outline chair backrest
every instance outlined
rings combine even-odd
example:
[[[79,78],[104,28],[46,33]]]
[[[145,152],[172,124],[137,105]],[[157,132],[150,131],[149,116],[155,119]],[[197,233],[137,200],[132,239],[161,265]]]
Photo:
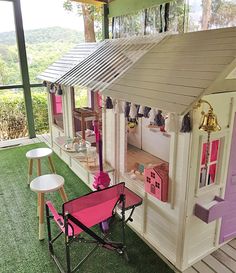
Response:
[[[124,193],[125,184],[123,182],[113,186],[97,191],[96,191],[69,201],[63,204],[63,216],[66,211],[70,214],[75,214],[79,213],[83,211],[91,212],[92,209],[94,212],[93,214],[97,212],[107,212],[104,214],[112,214],[113,209],[117,203],[117,202],[120,198],[120,195]],[[91,215],[87,215],[88,217]]]

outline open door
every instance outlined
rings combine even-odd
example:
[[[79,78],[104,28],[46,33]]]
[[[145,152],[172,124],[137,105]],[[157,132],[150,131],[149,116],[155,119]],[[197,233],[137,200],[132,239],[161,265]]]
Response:
[[[226,189],[225,193],[225,197],[224,199],[229,202],[229,206],[226,215],[223,216],[222,219],[220,235],[220,243],[222,243],[232,238],[236,237],[236,115],[235,113],[234,124],[231,146],[229,163],[228,170]]]

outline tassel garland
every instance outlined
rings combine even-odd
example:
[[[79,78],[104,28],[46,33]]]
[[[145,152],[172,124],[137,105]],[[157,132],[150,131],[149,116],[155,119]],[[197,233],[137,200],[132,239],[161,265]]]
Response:
[[[130,109],[130,104],[131,103],[127,102],[125,104],[125,117],[128,118],[129,117]]]
[[[190,117],[190,113],[188,113],[183,117],[181,129],[180,131],[184,133],[187,133],[192,131],[191,121]]]
[[[106,109],[113,109],[113,106],[112,101],[110,97],[107,97],[106,100],[106,104],[105,102]]]
[[[165,125],[165,119],[162,114],[162,111],[160,110],[158,110],[158,113],[156,115],[154,120],[156,125],[160,127]]]
[[[137,109],[135,105],[136,104],[131,103],[129,115],[131,119],[135,119],[137,115]]]
[[[176,132],[177,130],[177,124],[176,115],[173,113],[169,113],[168,112],[167,117],[165,120],[165,131],[168,132]]]
[[[149,113],[151,109],[150,107],[146,107],[146,105],[143,112],[143,116],[146,118],[149,118]]]
[[[61,86],[59,85],[58,89],[57,90],[57,95],[61,96],[63,93]]]

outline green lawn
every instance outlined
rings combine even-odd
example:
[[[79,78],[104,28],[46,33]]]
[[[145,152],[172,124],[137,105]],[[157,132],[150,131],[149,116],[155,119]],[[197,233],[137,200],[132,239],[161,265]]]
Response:
[[[48,251],[47,240],[41,241],[38,240],[38,219],[36,213],[37,195],[31,191],[27,185],[27,167],[28,163],[25,156],[26,152],[33,148],[46,146],[43,144],[32,144],[34,145],[23,146],[8,149],[0,151],[0,246],[0,273],[53,273],[59,272],[56,266],[50,257]],[[126,227],[127,245],[130,261],[129,263],[122,257],[113,252],[100,248],[93,254],[81,268],[79,272],[84,273],[155,273],[169,273],[173,272],[134,232]],[[69,199],[77,197],[89,192],[89,188],[72,172],[68,166],[55,155],[52,156],[58,173],[65,178],[65,189]],[[79,257],[91,247],[83,244],[75,244],[72,253]],[[56,193],[46,195],[46,198],[52,200],[56,207],[60,210],[61,202],[60,196]],[[62,236],[57,245],[57,251],[59,256],[64,257],[63,240]],[[42,164],[42,173],[48,173],[49,171],[46,159]],[[120,231],[116,228],[114,231],[116,237]]]

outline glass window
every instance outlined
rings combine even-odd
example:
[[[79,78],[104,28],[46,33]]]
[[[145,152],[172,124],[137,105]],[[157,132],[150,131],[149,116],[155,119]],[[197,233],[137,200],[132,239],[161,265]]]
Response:
[[[87,107],[89,106],[88,96],[88,92],[87,88],[75,87],[74,90],[74,108],[78,108]]]
[[[51,64],[59,59],[67,52],[77,44],[84,41],[83,32],[83,20],[82,16],[79,16],[76,9],[70,12],[63,7],[64,0],[43,0],[37,1],[21,0],[23,22],[24,26],[27,56],[30,81],[33,83],[42,82],[36,78],[40,74]]]
[[[14,19],[13,6],[12,2],[6,1],[0,1],[0,85],[8,85],[21,84],[22,82],[20,69],[18,52],[16,38],[15,26]]]
[[[217,162],[218,164],[219,152],[220,140],[214,140],[209,143],[209,149],[207,143],[203,143],[202,147],[201,156],[200,181],[199,186],[201,188],[215,183],[216,182]]]
[[[189,7],[188,22],[187,31],[195,31],[211,29],[222,28],[227,27],[231,27],[236,25],[236,0],[218,0],[214,1],[210,0],[201,1],[195,0],[189,0]]]
[[[35,88],[31,88],[32,96],[32,102],[34,117],[35,126],[35,130],[36,134],[43,134],[48,133],[49,129],[48,118],[48,100],[47,93],[45,87],[33,87]]]
[[[28,135],[26,115],[24,103],[23,90],[21,89],[16,89],[14,90],[4,90],[0,92],[0,141],[4,140],[20,138],[21,137],[25,137]]]

